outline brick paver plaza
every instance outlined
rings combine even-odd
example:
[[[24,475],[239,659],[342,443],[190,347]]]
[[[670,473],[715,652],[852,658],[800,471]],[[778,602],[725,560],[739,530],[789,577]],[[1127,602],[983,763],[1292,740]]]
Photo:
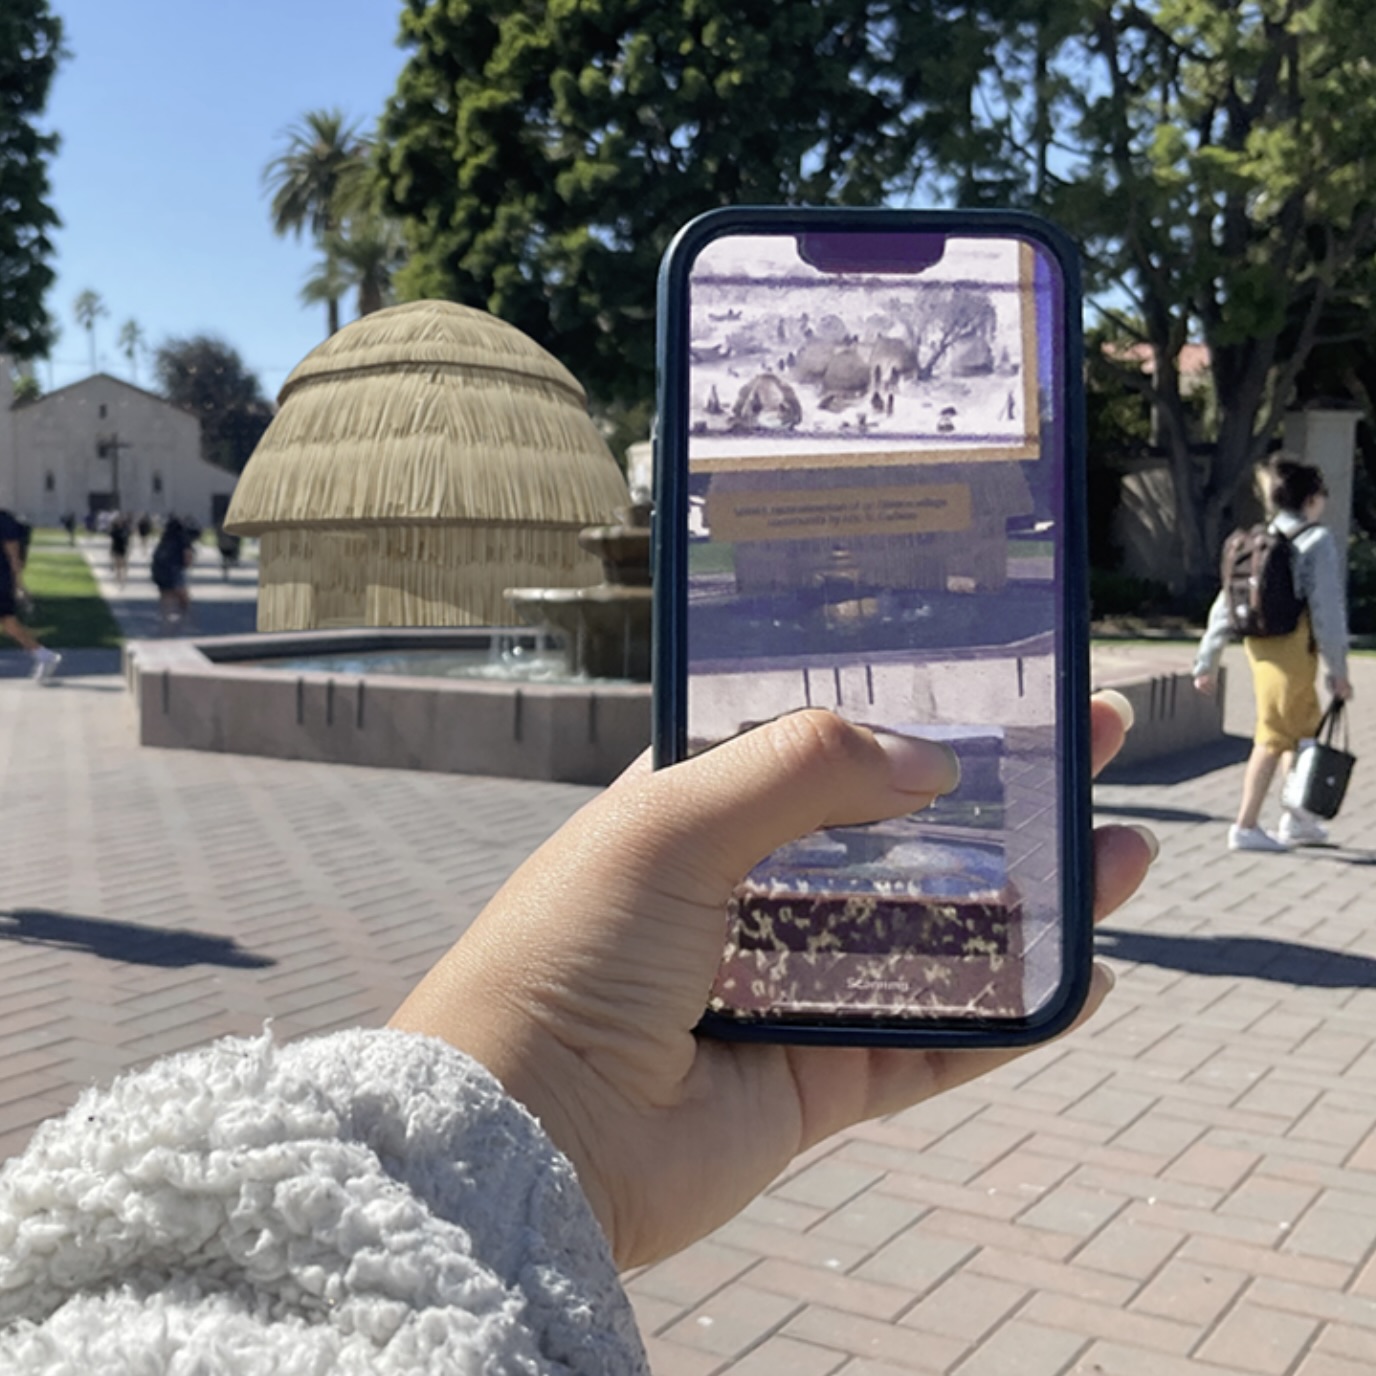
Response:
[[[929,1372],[973,1376],[1237,1376],[1364,1376],[1376,1366],[1376,930],[1370,893],[1376,769],[1359,766],[1334,849],[1283,856],[1227,854],[1222,839],[1240,787],[1239,763],[1207,770],[1204,757],[1098,789],[1105,818],[1153,825],[1164,852],[1143,893],[1112,920],[1101,944],[1119,972],[1119,986],[1092,1026],[963,1091],[841,1136],[812,1151],[739,1219],[681,1256],[637,1274],[629,1284],[658,1376],[884,1376]],[[255,1033],[269,1016],[281,1037],[382,1020],[514,865],[592,793],[586,788],[139,749],[122,683],[107,659],[71,657],[77,673],[48,691],[11,677],[0,681],[4,873],[0,896],[0,1156],[19,1150],[37,1121],[69,1104],[83,1084],[224,1032]],[[1376,760],[1376,661],[1358,659],[1355,752]],[[1229,720],[1243,731],[1250,719],[1240,670]],[[196,578],[211,623],[210,568]]]

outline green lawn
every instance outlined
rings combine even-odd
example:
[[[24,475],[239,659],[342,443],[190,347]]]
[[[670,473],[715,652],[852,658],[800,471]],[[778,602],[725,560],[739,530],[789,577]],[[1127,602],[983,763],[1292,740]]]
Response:
[[[59,530],[36,530],[32,536],[24,580],[34,604],[25,619],[33,633],[48,647],[57,649],[118,647],[123,641],[119,630],[80,551],[70,546],[66,532]]]

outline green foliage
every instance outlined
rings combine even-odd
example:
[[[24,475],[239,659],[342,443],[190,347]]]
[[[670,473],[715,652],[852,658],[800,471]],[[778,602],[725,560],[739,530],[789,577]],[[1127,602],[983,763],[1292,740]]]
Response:
[[[345,215],[367,199],[369,143],[339,110],[313,110],[284,132],[286,148],[265,167],[262,180],[271,194],[271,211],[274,233],[299,237],[306,230],[318,238],[336,229]]]
[[[596,402],[637,404],[653,389],[655,278],[660,257],[675,231],[697,213],[731,203],[869,204],[912,194],[928,168],[922,150],[940,145],[946,156],[973,170],[985,155],[974,132],[973,92],[996,36],[976,4],[894,5],[873,0],[819,0],[797,5],[768,0],[565,0],[536,7],[525,0],[407,0],[401,38],[411,54],[379,127],[379,164],[386,208],[404,221],[412,257],[397,281],[402,297],[442,296],[494,312],[529,334],[574,368]],[[975,178],[955,178],[974,194]]]
[[[323,302],[327,306],[329,331],[332,335],[339,327],[338,300],[352,283],[341,259],[340,244],[348,239],[346,229],[351,217],[362,216],[369,210],[375,188],[370,166],[371,144],[339,110],[314,110],[285,132],[286,148],[264,168],[263,181],[271,196],[271,213],[275,234],[299,236],[308,231],[325,253],[325,266],[308,280],[306,300]]]
[[[361,317],[393,303],[393,279],[405,260],[400,228],[393,222],[369,210],[349,215],[338,228],[320,239],[322,257],[302,288],[301,299],[309,304],[338,300],[350,291],[356,292],[356,313]]]
[[[56,134],[41,132],[38,123],[45,108],[51,83],[62,55],[63,25],[45,0],[5,0],[0,7],[0,352],[21,360],[44,356],[50,344],[52,324],[43,299],[56,274],[49,264],[54,249],[51,234],[60,222],[50,205],[49,162],[59,146]]]
[[[258,378],[247,370],[236,350],[221,340],[207,335],[167,340],[156,350],[153,369],[163,396],[200,418],[202,457],[209,462],[233,472],[241,472],[272,418],[272,408],[263,396]]]
[[[1083,238],[1092,286],[1117,289],[1131,301],[1139,338],[1167,361],[1190,339],[1202,339],[1211,349],[1217,444],[1212,457],[1191,456],[1190,403],[1173,368],[1161,368],[1150,382],[1160,438],[1172,458],[1188,581],[1208,580],[1239,484],[1275,436],[1327,305],[1376,250],[1376,200],[1364,169],[1376,135],[1376,26],[1357,0],[1292,0],[1287,4],[1238,4],[1231,0],[1085,0],[1085,29],[1059,46],[1054,63],[1064,77],[1054,114],[1064,165],[1039,202]],[[1031,119],[1015,100],[1006,121],[1010,139]]]

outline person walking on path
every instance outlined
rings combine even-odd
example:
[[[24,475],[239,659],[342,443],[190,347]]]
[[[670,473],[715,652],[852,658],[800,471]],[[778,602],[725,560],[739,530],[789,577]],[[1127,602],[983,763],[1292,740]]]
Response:
[[[111,567],[118,588],[123,589],[127,580],[128,562],[128,555],[131,533],[130,519],[126,514],[117,512],[112,519],[109,530]]]
[[[1347,700],[1353,694],[1347,666],[1348,633],[1344,591],[1344,563],[1331,532],[1319,523],[1328,496],[1322,473],[1315,466],[1279,457],[1269,467],[1270,502],[1275,512],[1268,528],[1291,541],[1295,593],[1304,606],[1297,625],[1287,635],[1247,636],[1243,642],[1252,674],[1257,718],[1253,748],[1246,767],[1238,815],[1228,834],[1228,849],[1279,852],[1295,846],[1327,842],[1328,832],[1314,817],[1297,809],[1283,809],[1275,834],[1261,827],[1260,814],[1279,764],[1317,730],[1323,713],[1316,688],[1320,655],[1326,667],[1328,692],[1336,699]],[[1208,695],[1217,691],[1217,665],[1231,634],[1228,589],[1224,587],[1213,604],[1193,669],[1195,687]]]
[[[151,559],[151,575],[159,593],[160,611],[160,629],[165,633],[174,625],[184,628],[189,620],[190,602],[186,571],[195,556],[180,519],[172,516],[165,525]]]
[[[22,523],[8,510],[0,510],[0,626],[1,630],[31,655],[33,661],[32,678],[41,685],[50,681],[61,661],[61,656],[42,645],[18,617],[18,602],[24,594],[23,572],[26,552],[27,532]]]

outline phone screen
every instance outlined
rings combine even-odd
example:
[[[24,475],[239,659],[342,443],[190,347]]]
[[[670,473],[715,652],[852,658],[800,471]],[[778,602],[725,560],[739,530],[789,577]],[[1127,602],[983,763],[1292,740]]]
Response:
[[[677,424],[686,458],[681,538],[686,594],[681,626],[683,751],[693,755],[775,716],[805,707],[825,707],[861,724],[947,741],[961,758],[960,788],[925,811],[896,820],[817,833],[774,852],[752,872],[731,903],[724,956],[709,1004],[712,1018],[758,1023],[886,1024],[1022,1022],[1045,1012],[1067,989],[1065,827],[1070,824],[1066,695],[1073,644],[1085,640],[1068,597],[1067,287],[1063,263],[1044,244],[1017,232],[871,232],[817,228],[785,233],[768,221],[706,239],[678,269],[686,291],[679,317]]]

